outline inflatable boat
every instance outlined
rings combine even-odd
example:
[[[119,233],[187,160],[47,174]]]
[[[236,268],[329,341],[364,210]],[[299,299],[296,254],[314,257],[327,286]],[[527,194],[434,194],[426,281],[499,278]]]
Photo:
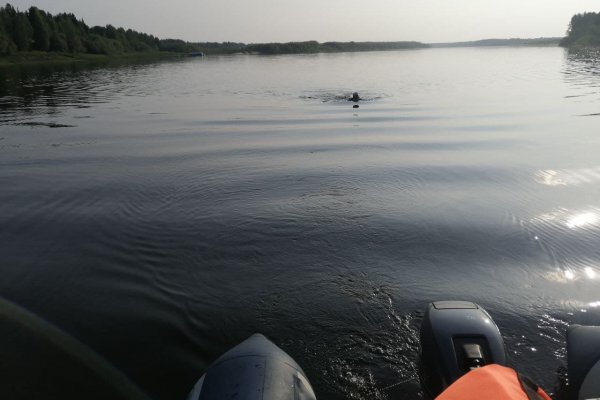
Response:
[[[510,400],[527,399],[538,400],[549,399],[545,392],[519,371],[508,368],[505,347],[500,331],[490,315],[480,306],[474,303],[462,301],[440,301],[428,304],[421,326],[420,335],[421,346],[419,375],[422,388],[427,398],[443,400],[458,399],[503,399]],[[315,400],[316,396],[306,375],[298,364],[291,357],[261,334],[255,334],[223,355],[213,363],[198,381],[188,396],[188,400],[214,400],[237,399],[273,400]],[[569,389],[565,395],[567,400],[600,400],[600,326],[576,326],[569,327],[567,334]]]
[[[480,305],[462,301],[438,301],[428,305],[421,324],[420,337],[421,344],[419,373],[422,390],[427,398],[441,400],[469,400],[473,399],[504,400],[549,400],[549,396],[526,376],[527,371],[516,371],[506,366],[508,361],[503,340],[498,328],[489,314]],[[3,378],[0,388],[0,398],[97,399],[149,400],[148,396],[120,372],[92,350],[60,329],[13,303],[0,298],[0,367],[0,374]],[[187,400],[313,400],[317,398],[307,375],[293,358],[261,334],[255,334],[217,358],[190,390]],[[561,400],[600,400],[600,326],[585,326],[573,325],[567,331],[568,391],[560,396]]]

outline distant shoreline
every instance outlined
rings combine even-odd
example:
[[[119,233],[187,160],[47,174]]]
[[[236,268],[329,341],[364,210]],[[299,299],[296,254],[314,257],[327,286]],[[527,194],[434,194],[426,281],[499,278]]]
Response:
[[[350,41],[344,42],[330,41],[321,43],[315,40],[288,42],[259,43],[213,42],[189,42],[178,39],[161,39],[149,34],[111,25],[90,27],[82,20],[72,14],[62,13],[53,15],[33,6],[26,11],[20,11],[9,4],[0,8],[0,66],[5,66],[36,63],[51,63],[109,61],[120,61],[192,56],[238,54],[254,54],[265,55],[387,51],[447,47],[510,46],[558,46],[562,38],[508,39],[489,39],[465,42],[436,43],[430,44],[414,41]],[[580,18],[588,19],[596,15],[586,14]],[[578,21],[579,16],[574,16],[574,22]]]
[[[36,63],[51,63],[107,61],[147,60],[190,56],[242,54],[260,55],[305,54],[404,50],[434,48],[481,47],[513,46],[524,47],[550,47],[559,46],[571,48],[594,46],[600,48],[600,13],[585,13],[573,15],[566,37],[556,37],[489,39],[455,42],[425,43],[414,41],[330,41],[321,43],[315,40],[286,42],[260,43],[220,42],[190,42],[172,38],[161,39],[150,34],[111,25],[90,27],[71,13],[50,14],[34,6],[25,11],[20,11],[9,4],[0,7],[0,66],[5,66]]]
[[[472,41],[456,42],[434,43],[430,43],[429,45],[434,48],[451,47],[485,47],[502,46],[547,47],[559,46],[560,42],[564,38],[560,37],[543,37],[539,38],[535,38],[523,39],[519,38],[501,39],[487,39]]]
[[[299,42],[256,44],[240,44],[240,48],[232,49],[229,43],[226,49],[219,47],[217,43],[213,44],[212,48],[203,48],[205,55],[245,54],[256,55],[303,54],[354,52],[385,51],[438,48],[481,47],[515,46],[532,47],[551,47],[558,46],[562,38],[550,38],[516,39],[487,39],[474,41],[438,43],[404,42],[329,42],[323,43],[313,42]],[[0,56],[0,67],[23,64],[48,63],[130,61],[182,58],[190,54],[182,52],[167,52],[163,51],[110,54],[66,53],[29,51],[27,52],[18,52],[10,55]],[[308,43],[311,47],[309,51],[303,51]]]

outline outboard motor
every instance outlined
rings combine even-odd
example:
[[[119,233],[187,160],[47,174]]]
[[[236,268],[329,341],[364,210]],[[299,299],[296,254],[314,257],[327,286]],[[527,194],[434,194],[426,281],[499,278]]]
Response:
[[[568,367],[569,387],[567,394],[569,400],[595,399],[600,398],[600,326],[591,326],[571,325],[567,331],[567,359]]]
[[[212,364],[204,375],[197,382],[189,395],[187,400],[212,400],[235,399],[270,400],[316,400],[313,390],[305,374],[297,363],[286,353],[261,334],[255,334],[224,354]]]
[[[472,369],[491,364],[506,365],[506,356],[504,344],[498,328],[488,313],[478,305],[470,302],[460,301],[441,301],[430,303],[427,309],[421,325],[420,338],[421,343],[420,366],[420,371],[421,386],[426,394],[432,398],[437,396],[455,381]]]

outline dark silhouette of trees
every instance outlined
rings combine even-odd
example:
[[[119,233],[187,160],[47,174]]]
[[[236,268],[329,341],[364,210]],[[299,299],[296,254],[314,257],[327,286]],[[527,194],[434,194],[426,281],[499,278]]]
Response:
[[[21,13],[15,12],[12,19],[12,29],[11,33],[12,39],[14,43],[19,51],[26,51],[30,50],[33,39],[33,30],[29,21],[26,15]]]
[[[262,54],[282,54],[305,53],[333,52],[379,51],[388,50],[396,50],[417,48],[430,47],[420,42],[330,42],[320,43],[316,41],[307,41],[305,42],[271,43],[250,44],[245,47],[243,51],[250,52],[254,52]]]
[[[9,4],[0,8],[0,55],[6,55],[21,51],[35,50],[45,52],[59,52],[105,54],[109,55],[134,52],[159,52],[159,39],[151,35],[108,25],[104,27],[88,27],[83,20],[79,20],[72,14],[62,13],[54,16],[35,7],[31,8],[25,12],[18,11]]]
[[[175,39],[160,40],[154,36],[129,29],[118,28],[111,25],[88,27],[83,20],[78,20],[73,14],[63,13],[54,16],[36,7],[31,7],[24,13],[7,3],[4,7],[0,7],[0,56],[27,51],[70,53],[74,54],[81,53],[112,55],[131,53],[171,52],[184,53],[227,54],[242,52],[265,54],[280,54],[383,50],[392,50],[425,47],[429,46],[416,42],[334,42],[320,43],[316,41],[248,44],[229,42],[220,43],[208,42],[191,43]]]
[[[565,47],[582,46],[600,46],[600,13],[587,12],[582,14],[577,14],[572,17],[567,33],[566,37],[562,39],[560,45]]]
[[[372,51],[378,51],[397,50],[419,48],[430,47],[422,43],[411,41],[387,42],[353,42],[327,42],[320,45],[320,51],[325,52]]]
[[[316,53],[320,51],[320,44],[315,41],[308,41],[304,42],[273,43],[251,44],[246,46],[246,51],[264,54],[282,54],[305,53]]]
[[[50,34],[49,19],[44,12],[35,7],[31,7],[27,14],[29,21],[33,31],[33,46],[35,50],[44,51],[49,51],[50,47]]]

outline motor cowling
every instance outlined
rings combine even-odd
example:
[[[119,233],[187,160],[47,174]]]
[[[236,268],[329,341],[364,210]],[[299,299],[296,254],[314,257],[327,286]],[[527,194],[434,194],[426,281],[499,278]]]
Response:
[[[493,364],[506,365],[506,354],[503,340],[496,324],[487,312],[481,307],[474,303],[462,301],[439,301],[428,304],[421,326],[420,335],[421,346],[420,359],[420,375],[421,385],[426,395],[432,398],[437,396],[455,381],[471,370],[486,365]]]

